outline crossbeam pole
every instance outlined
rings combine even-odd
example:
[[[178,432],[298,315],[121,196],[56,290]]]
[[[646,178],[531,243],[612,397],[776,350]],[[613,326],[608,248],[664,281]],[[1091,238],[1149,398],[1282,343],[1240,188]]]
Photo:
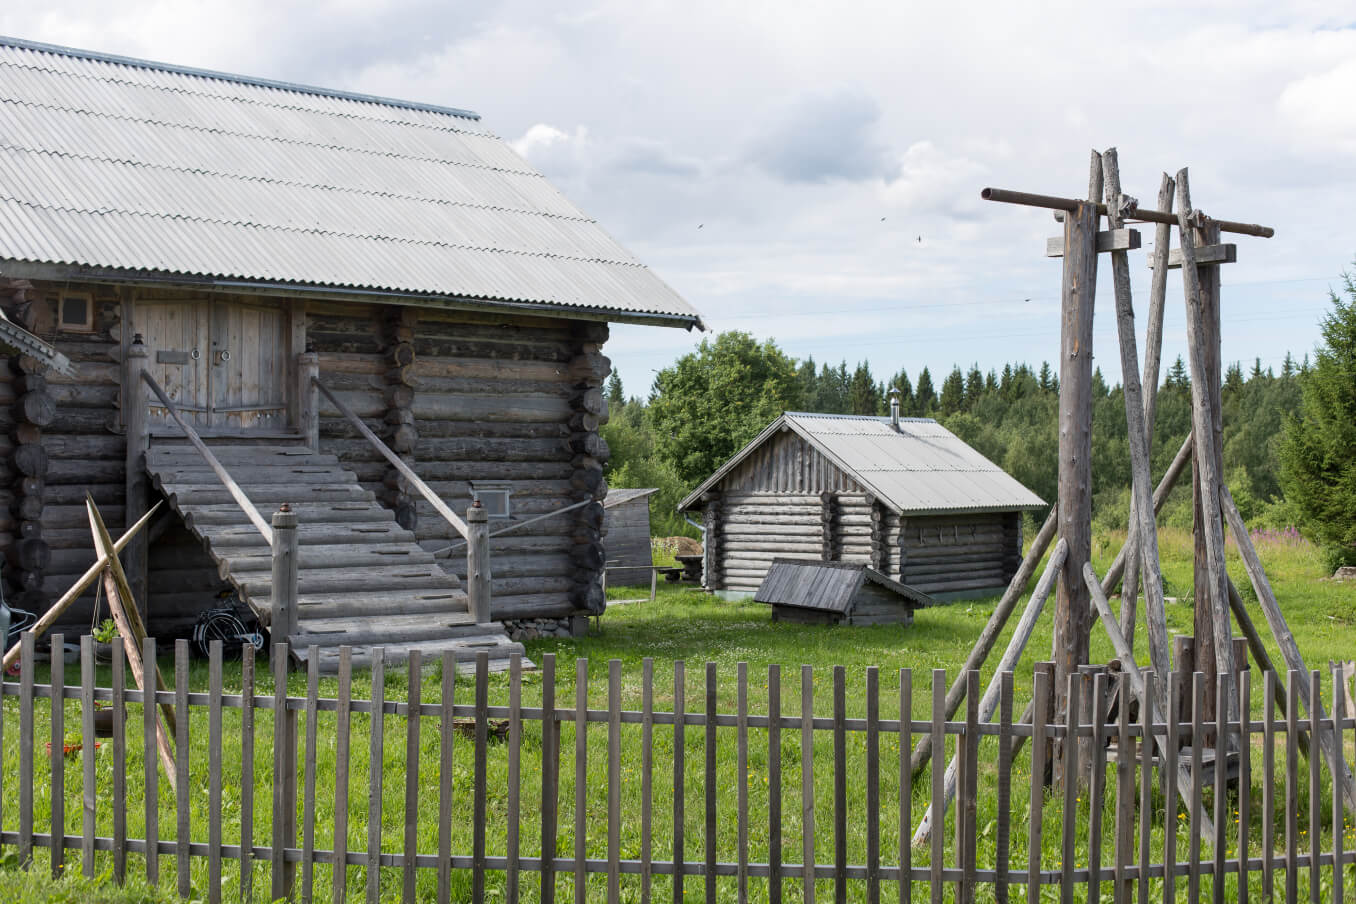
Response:
[[[985,200],[1070,212],[1074,212],[1080,204],[1087,204],[1082,200],[989,187],[981,190],[981,198]],[[1211,220],[1224,232],[1267,238],[1273,237],[1275,233],[1273,227],[1225,220]],[[1178,225],[1178,219],[1172,214],[1145,208],[1139,208],[1136,203],[1121,211],[1124,217],[1145,222],[1162,223],[1174,226]],[[1106,204],[1098,203],[1097,214],[1102,215],[1107,213]]]

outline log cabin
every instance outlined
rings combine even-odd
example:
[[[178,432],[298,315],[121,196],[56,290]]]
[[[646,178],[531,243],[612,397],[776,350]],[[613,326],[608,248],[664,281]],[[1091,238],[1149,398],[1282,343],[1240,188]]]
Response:
[[[295,515],[300,542],[293,648],[302,655],[315,643],[329,666],[340,643],[354,646],[356,662],[382,646],[389,661],[418,650],[504,653],[502,623],[550,617],[579,630],[603,604],[601,589],[606,404],[601,388],[611,368],[602,350],[612,321],[700,329],[700,317],[681,297],[554,188],[473,112],[149,62],[0,38],[0,309],[10,320],[0,337],[9,357],[0,374],[0,545],[4,546],[6,594],[12,606],[40,614],[95,560],[84,500],[93,498],[116,535],[160,499],[164,512],[123,553],[132,588],[153,635],[178,635],[221,596],[234,595],[265,621],[270,617],[270,518],[285,502]],[[467,579],[466,519],[488,522],[490,568]],[[90,625],[93,590],[64,616],[66,626]],[[488,594],[489,613],[469,612],[468,589]]]
[[[682,501],[678,509],[701,516],[703,527],[703,586],[709,590],[744,596],[757,590],[776,558],[861,563],[896,581],[939,600],[988,596],[1002,591],[1022,561],[1022,512],[1045,507],[1044,501],[931,418],[899,418],[896,406],[891,417],[786,413],[772,423]]]

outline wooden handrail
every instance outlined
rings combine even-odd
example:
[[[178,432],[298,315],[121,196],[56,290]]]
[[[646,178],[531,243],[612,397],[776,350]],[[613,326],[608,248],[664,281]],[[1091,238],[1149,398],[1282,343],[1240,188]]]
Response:
[[[432,506],[464,538],[468,538],[469,530],[465,521],[460,517],[394,452],[345,404],[317,379],[313,377],[311,382],[360,432]]]
[[[589,499],[519,522],[507,526],[488,534],[488,538],[492,539],[525,526],[575,510],[594,501]],[[433,551],[435,558],[448,554],[468,541],[461,540]]]
[[[178,408],[169,398],[149,372],[143,371],[141,375],[145,381],[195,448],[208,464],[239,506],[262,535],[271,548],[273,539],[272,529],[251,501],[208,447],[194,428],[184,420]]]

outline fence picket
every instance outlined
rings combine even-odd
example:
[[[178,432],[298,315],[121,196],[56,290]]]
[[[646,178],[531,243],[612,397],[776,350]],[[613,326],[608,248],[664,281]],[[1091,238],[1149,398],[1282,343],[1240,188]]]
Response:
[[[1082,676],[1076,672],[1066,675],[1067,683],[1065,722],[1065,733],[1061,749],[1062,759],[1063,803],[1061,830],[1061,862],[1063,866],[1060,888],[1061,904],[1072,904],[1074,891],[1073,870],[1069,867],[1075,863],[1076,845],[1076,830],[1080,776],[1079,755],[1080,737],[1080,716]]]
[[[253,901],[253,824],[255,699],[255,649],[252,643],[243,643],[241,669],[242,698],[241,743],[241,833],[240,887],[241,902]],[[146,762],[148,793],[154,783],[154,758],[151,754],[156,740],[155,706],[149,703],[143,707],[145,718],[145,738],[143,756]],[[340,744],[341,756],[346,756],[347,744]],[[155,806],[148,799],[147,806],[148,817]],[[153,654],[153,641],[147,640],[148,650]],[[342,904],[343,897],[336,893],[336,904]],[[148,859],[148,881],[150,873],[150,863]],[[143,653],[143,662],[152,661],[147,659]],[[148,851],[150,842],[148,829]]]
[[[1192,674],[1191,699],[1192,703],[1191,762],[1191,781],[1190,798],[1191,802],[1188,876],[1188,899],[1194,902],[1200,901],[1201,858],[1202,848],[1202,828],[1201,823],[1204,769],[1203,764],[1204,738],[1204,687],[1205,675],[1196,670]]]
[[[369,768],[366,867],[366,897],[369,904],[377,904],[379,898],[380,860],[382,841],[382,812],[384,744],[384,710],[385,648],[378,646],[371,651],[371,712],[369,746]]]
[[[576,697],[574,713],[575,753],[574,852],[574,904],[586,904],[586,827],[587,757],[588,663],[587,659],[579,658],[576,662]]]
[[[336,753],[333,838],[332,847],[334,858],[331,871],[333,904],[343,904],[346,898],[347,882],[349,800],[349,775],[350,761],[352,678],[351,647],[344,645],[339,649],[336,712]]]
[[[813,751],[814,747],[813,726],[814,693],[813,686],[813,668],[803,664],[801,671],[801,755],[800,759],[802,794],[802,869],[803,899],[806,904],[815,904],[815,801]]]
[[[417,648],[409,652],[407,663],[407,695],[404,824],[402,876],[402,900],[410,904],[415,901],[416,875],[415,859],[418,845],[420,750],[421,707],[422,701],[422,654]],[[510,788],[515,788],[511,781]]]
[[[995,848],[995,897],[997,904],[1008,904],[1009,898],[1010,841],[1011,821],[1011,780],[1013,725],[1013,673],[1005,670],[1000,677],[998,754],[997,765],[997,818]]]
[[[866,671],[866,854],[866,892],[868,904],[879,904],[880,894],[879,869],[880,864],[879,813],[879,672],[877,667],[871,666]]]
[[[1320,697],[1321,687],[1320,673],[1313,669],[1308,676],[1309,724],[1308,728],[1309,746],[1308,764],[1309,768],[1309,803],[1308,807],[1310,852],[1309,871],[1310,904],[1321,904],[1319,863],[1322,850],[1321,839],[1321,748],[1319,741],[1322,729],[1322,709]]]
[[[1028,863],[1026,891],[1028,904],[1040,904],[1040,891],[1039,874],[1041,866],[1045,768],[1047,748],[1047,727],[1050,716],[1048,705],[1051,698],[1051,675],[1046,669],[1039,669],[1034,673],[1031,757],[1032,762],[1030,786]]]
[[[221,854],[222,836],[221,812],[223,787],[222,774],[223,718],[222,702],[223,684],[222,642],[215,638],[209,645],[209,706],[208,729],[209,762],[208,771],[208,892],[209,904],[221,904],[221,890],[222,860]],[[314,821],[308,819],[308,826]]]
[[[1246,669],[1239,674],[1239,711],[1240,715],[1238,739],[1239,753],[1238,786],[1238,828],[1237,832],[1238,878],[1236,889],[1237,904],[1248,904],[1250,867],[1249,860],[1249,845],[1251,830],[1251,795],[1252,787],[1251,764],[1251,697],[1251,671]]]
[[[1138,749],[1140,768],[1139,805],[1139,877],[1137,881],[1137,904],[1149,904],[1151,885],[1149,877],[1149,869],[1152,863],[1152,830],[1155,822],[1152,801],[1152,773],[1155,743],[1153,739],[1158,730],[1153,721],[1153,706],[1142,705],[1140,710],[1141,722],[1141,737]],[[1155,674],[1147,671],[1144,675],[1144,701],[1158,700]],[[1165,821],[1175,821],[1167,810],[1173,798],[1165,798]],[[1129,698],[1123,698],[1128,708]]]
[[[931,836],[930,877],[931,904],[942,904],[944,891],[943,878],[946,804],[944,792],[944,769],[942,764],[946,763],[945,707],[946,673],[944,669],[934,669],[932,673],[932,703],[931,744],[932,756],[930,761],[931,783],[931,798],[934,808]]]
[[[273,763],[270,855],[271,865],[271,896],[274,901],[286,895],[284,869],[285,859],[284,848],[286,765],[286,712],[289,647],[286,642],[278,642],[271,645],[271,668],[273,680],[273,708],[272,715],[273,737]]]
[[[488,720],[488,653],[482,650],[476,653],[475,668],[475,710],[473,791],[472,900],[479,902],[485,900],[487,798]]]
[[[64,715],[65,671],[64,636],[59,633],[51,636],[50,699],[49,716],[50,738],[48,750],[50,767],[50,838],[49,855],[51,874],[54,879],[60,878],[64,870],[65,836],[64,737]]]
[[[180,638],[175,643],[174,683],[176,795],[176,860],[178,891],[181,898],[188,898],[192,893],[191,882],[190,843],[191,812],[189,779],[190,737],[190,714],[188,708],[188,683],[189,657],[188,640]]]
[[[833,832],[834,854],[834,904],[846,904],[847,892],[846,869],[847,865],[846,758],[846,672],[844,666],[838,665],[833,668],[833,738]]]
[[[705,798],[704,853],[704,888],[706,904],[715,904],[717,887],[716,866],[717,798],[716,773],[717,760],[716,755],[717,675],[715,662],[707,661],[705,673],[705,765],[704,786]]]
[[[1116,762],[1115,853],[1113,900],[1116,904],[1130,904],[1133,884],[1127,877],[1127,871],[1133,859],[1134,831],[1134,798],[1135,786],[1133,741],[1130,732],[1129,706],[1132,693],[1129,674],[1123,672],[1117,678]]]
[[[518,652],[510,655],[510,710],[509,714],[506,852],[507,856],[505,898],[507,904],[517,904],[520,896],[520,852],[521,736],[522,726],[521,703],[522,679],[522,657]]]
[[[1106,756],[1105,735],[1107,708],[1106,671],[1099,669],[1092,677],[1091,723],[1092,737],[1090,752],[1090,765],[1088,839],[1089,876],[1087,901],[1091,904],[1100,901],[1103,877],[1102,862],[1102,839],[1103,805],[1105,794]]]
[[[542,671],[542,753],[541,852],[542,864],[540,880],[540,897],[543,904],[553,904],[555,897],[555,860],[557,841],[557,821],[559,782],[559,754],[560,732],[555,709],[556,689],[556,658],[554,652],[543,656]],[[451,737],[451,693],[446,692],[444,716],[446,723],[445,736]],[[444,768],[447,775],[447,795],[450,799],[450,743],[444,753]]]
[[[319,748],[318,741],[319,647],[313,644],[308,648],[307,661],[307,686],[305,707],[306,737],[306,746],[304,771],[303,812],[306,816],[303,827],[301,866],[302,872],[302,904],[311,904],[314,897],[314,876],[316,792],[316,762]]]
[[[1215,749],[1214,770],[1214,828],[1212,868],[1212,891],[1215,904],[1225,904],[1225,885],[1228,819],[1227,769],[1229,757],[1228,728],[1229,721],[1231,676],[1227,673],[1221,673],[1216,676],[1216,716],[1213,736]]]
[[[748,724],[747,662],[737,662],[736,751],[737,799],[736,803],[737,825],[737,849],[736,886],[737,904],[748,904],[748,847],[749,843],[748,810]]]
[[[620,897],[620,834],[621,812],[620,798],[621,772],[621,733],[620,729],[621,661],[613,657],[608,664],[608,727],[607,746],[608,768],[607,841],[607,899],[610,904],[618,904]]]
[[[975,874],[977,851],[977,817],[979,728],[980,676],[978,671],[971,669],[966,676],[966,715],[965,732],[958,740],[958,750],[964,749],[963,766],[959,773],[956,820],[959,831],[957,849],[962,871],[958,897],[961,904],[973,904],[975,897]]]
[[[641,904],[650,904],[652,889],[652,814],[653,780],[653,658],[645,657],[642,663],[642,707],[641,780],[640,876],[641,886]]]
[[[908,668],[900,668],[899,675],[900,736],[899,741],[899,823],[898,827],[900,871],[899,890],[899,904],[912,904],[912,848],[911,844],[912,820],[912,771],[911,767],[912,733],[912,671]]]
[[[1329,765],[1333,784],[1332,795],[1333,878],[1332,885],[1332,904],[1344,904],[1344,871],[1343,867],[1344,853],[1344,777],[1345,769],[1341,767],[1344,747],[1342,725],[1342,716],[1347,710],[1345,703],[1346,686],[1342,671],[1336,670],[1333,674],[1332,716],[1335,758]]]
[[[1166,741],[1163,767],[1161,774],[1165,812],[1164,871],[1163,898],[1164,904],[1172,904],[1176,901],[1175,888],[1177,873],[1177,831],[1180,814],[1178,776],[1180,729],[1182,694],[1182,671],[1173,671],[1168,674],[1168,705],[1167,722],[1164,728]]]
[[[683,904],[685,861],[684,841],[685,787],[685,665],[683,659],[674,662],[674,685],[673,738],[674,761],[673,766],[673,815],[673,875],[672,892],[674,904]]]
[[[113,750],[112,783],[113,874],[116,885],[121,886],[125,883],[127,846],[126,821],[126,728],[125,697],[125,654],[122,637],[114,637],[111,644],[111,672],[110,677],[112,708],[112,746]]]
[[[82,876],[93,878],[95,871],[96,800],[95,775],[95,752],[94,701],[95,667],[93,637],[85,634],[80,641],[81,661],[81,694],[82,780],[82,833],[81,844]]]
[[[1285,893],[1287,902],[1295,902],[1298,896],[1298,773],[1298,691],[1299,679],[1297,671],[1291,670],[1287,672],[1286,727],[1286,790]]]
[[[444,650],[441,659],[441,684],[439,708],[440,754],[439,763],[437,889],[437,901],[441,904],[449,904],[451,893],[451,860],[452,856],[451,825],[455,738],[454,719],[455,685],[457,670],[455,651]],[[549,653],[543,665],[543,696],[553,692],[554,660]],[[543,732],[543,756],[551,733]],[[547,874],[549,863],[544,854],[543,877]],[[543,773],[543,789],[547,778]]]
[[[1275,784],[1274,780],[1275,758],[1275,705],[1277,701],[1276,672],[1269,670],[1264,673],[1263,714],[1263,785],[1262,854],[1263,858],[1262,881],[1262,892],[1264,900],[1274,900],[1275,834]]]
[[[34,765],[35,731],[34,725],[35,653],[35,637],[31,631],[26,631],[21,635],[20,672],[19,789],[19,824],[18,861],[21,868],[27,869],[31,866],[33,841]]]
[[[769,880],[769,904],[782,904],[782,781],[781,758],[781,705],[780,666],[772,663],[768,668],[768,750]]]

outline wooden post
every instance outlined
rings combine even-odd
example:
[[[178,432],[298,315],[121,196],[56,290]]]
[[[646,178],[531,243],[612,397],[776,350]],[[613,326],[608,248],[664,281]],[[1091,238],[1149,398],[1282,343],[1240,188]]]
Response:
[[[147,511],[148,485],[145,457],[149,444],[148,395],[143,376],[149,363],[149,352],[138,332],[127,350],[122,398],[124,422],[126,430],[125,493],[125,524],[134,523]],[[144,534],[133,537],[123,552],[129,584],[134,599],[147,607],[149,600],[147,593],[148,547]]]
[[[319,356],[314,350],[309,348],[298,356],[298,431],[312,450],[319,451],[319,429],[320,425],[319,404],[319,391],[316,381],[319,377]]]
[[[1082,579],[1082,568],[1091,558],[1091,454],[1093,314],[1097,262],[1096,239],[1099,218],[1098,200],[1102,193],[1101,156],[1093,151],[1088,199],[1065,217],[1065,249],[1063,267],[1058,455],[1058,536],[1067,542],[1068,554],[1058,583],[1052,656],[1056,670],[1055,681],[1056,705],[1055,722],[1060,719],[1067,701],[1068,677],[1088,661],[1092,611],[1090,597]],[[1057,756],[1054,761],[1057,771],[1064,758]]]
[[[1205,685],[1213,687],[1216,673],[1233,673],[1232,641],[1226,582],[1223,521],[1220,506],[1221,473],[1217,413],[1219,386],[1218,268],[1196,268],[1195,249],[1201,237],[1194,225],[1198,218],[1191,205],[1187,170],[1183,169],[1177,175],[1177,184],[1183,281],[1187,308],[1187,337],[1192,370],[1193,472],[1196,477],[1196,507],[1199,526],[1196,551],[1195,626],[1197,669],[1212,677]],[[1210,694],[1204,718],[1212,717]],[[1232,694],[1226,704],[1236,704]]]
[[[479,625],[491,621],[491,578],[488,539],[488,513],[477,499],[468,510],[466,520],[468,531],[467,562],[467,589],[469,610]]]
[[[298,547],[297,516],[288,503],[283,503],[271,519],[273,531],[272,540],[271,605],[270,633],[272,646],[292,643],[292,637],[298,632],[297,615],[298,581]]]

